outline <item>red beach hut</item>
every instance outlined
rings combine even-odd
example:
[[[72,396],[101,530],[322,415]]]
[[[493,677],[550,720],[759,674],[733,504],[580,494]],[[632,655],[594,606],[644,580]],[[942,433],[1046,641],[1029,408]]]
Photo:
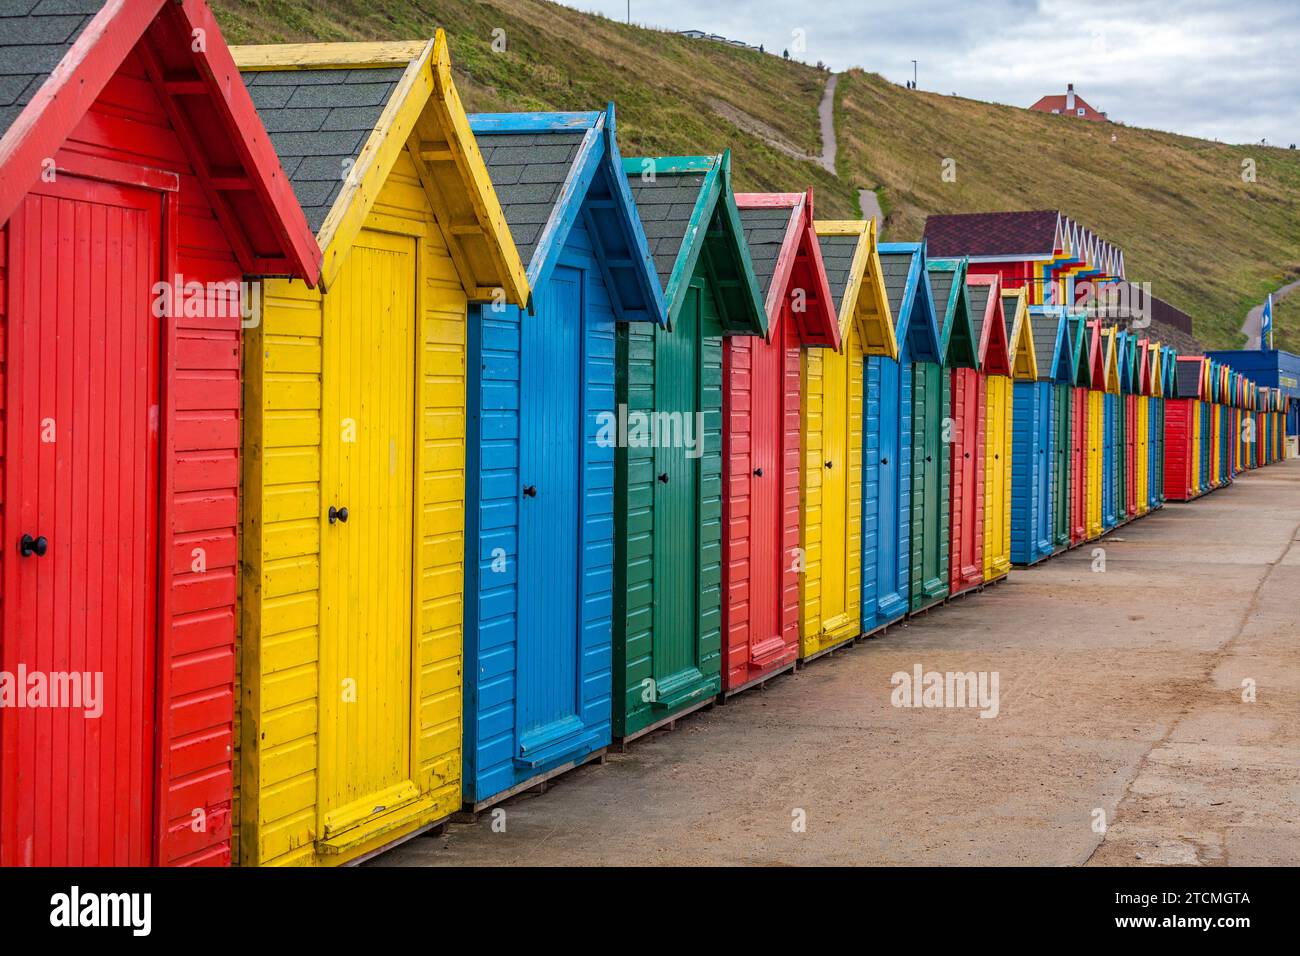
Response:
[[[797,659],[799,649],[800,497],[802,466],[800,440],[801,349],[806,346],[840,347],[840,329],[814,226],[812,190],[805,193],[737,193],[735,198],[756,278],[767,309],[767,336],[728,336],[724,341],[723,368],[722,624],[724,693],[734,692],[785,669]]]
[[[24,93],[0,109],[0,403],[3,420],[0,671],[61,681],[68,698],[37,708],[0,706],[0,865],[104,865],[227,864],[230,859],[241,383],[241,307],[257,293],[240,284],[249,275],[287,275],[317,282],[320,253],[210,10],[201,0],[69,0],[0,6],[0,79]]]

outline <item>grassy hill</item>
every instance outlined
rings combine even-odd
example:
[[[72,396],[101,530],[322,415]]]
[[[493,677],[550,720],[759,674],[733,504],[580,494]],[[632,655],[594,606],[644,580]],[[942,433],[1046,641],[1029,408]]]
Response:
[[[1288,277],[1300,274],[1300,151],[1231,146],[1155,131],[1095,124],[960,98],[907,90],[859,69],[842,76],[837,91],[838,178],[800,156],[820,153],[816,108],[829,74],[773,56],[625,25],[538,0],[374,0],[363,6],[343,0],[211,0],[231,43],[410,38],[447,29],[463,98],[471,110],[591,110],[616,101],[624,155],[690,154],[732,149],[739,189],[791,190],[814,186],[819,217],[858,216],[857,187],[876,187],[887,215],[885,234],[894,240],[919,238],[926,214],[1004,209],[1059,208],[1125,248],[1128,275],[1195,317],[1197,335],[1210,346],[1235,347],[1245,310]],[[1300,341],[1300,309],[1278,310],[1279,343]],[[1256,182],[1242,182],[1242,159],[1254,159]],[[956,160],[956,182],[943,182],[942,160]],[[506,51],[493,52],[493,30],[504,30]]]

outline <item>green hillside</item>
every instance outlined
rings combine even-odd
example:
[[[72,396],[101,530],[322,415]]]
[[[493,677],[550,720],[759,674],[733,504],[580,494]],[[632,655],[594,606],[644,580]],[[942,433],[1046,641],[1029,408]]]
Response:
[[[1197,335],[1210,346],[1235,347],[1245,310],[1288,276],[1300,275],[1300,152],[1268,148],[1228,146],[1178,135],[1080,121],[959,98],[909,91],[858,69],[841,76],[836,97],[838,178],[802,156],[820,153],[817,106],[829,74],[773,56],[629,26],[538,0],[372,0],[364,6],[340,0],[212,0],[230,43],[415,38],[446,28],[462,94],[470,110],[593,110],[615,100],[624,155],[709,153],[732,148],[738,189],[789,191],[814,186],[819,218],[857,216],[859,187],[876,187],[887,215],[885,235],[894,239],[917,239],[928,213],[1057,207],[1125,248],[1128,276],[1195,316]],[[1300,309],[1279,310],[1279,339],[1300,339]],[[1254,159],[1256,182],[1242,182],[1242,159]],[[942,180],[943,160],[955,160],[956,182]],[[494,30],[504,31],[505,52],[493,51]]]

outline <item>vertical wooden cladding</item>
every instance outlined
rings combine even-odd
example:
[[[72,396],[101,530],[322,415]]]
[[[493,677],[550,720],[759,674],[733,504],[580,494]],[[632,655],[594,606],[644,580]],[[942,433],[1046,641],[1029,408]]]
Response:
[[[735,691],[794,662],[799,650],[801,476],[803,464],[800,442],[802,349],[810,344],[840,348],[839,327],[813,226],[812,193],[735,195],[754,272],[764,297],[769,324],[767,337],[736,336],[725,339],[723,361],[723,576],[724,690]],[[803,299],[804,311],[794,311],[795,296]]]
[[[617,323],[667,323],[665,301],[617,147],[613,106],[605,112],[477,114],[470,121],[514,239],[524,253],[533,296],[531,310],[480,305],[471,316],[468,502],[464,802],[480,809],[554,771],[591,758],[609,744],[612,730],[614,586],[618,519],[616,447],[627,440],[616,433]],[[677,652],[694,653],[700,644],[656,645],[654,665],[679,675]],[[669,487],[689,485],[680,461],[669,465]],[[696,367],[665,363],[685,377],[674,384],[689,390]],[[656,509],[699,502],[686,495],[675,501],[656,500]],[[687,569],[701,561],[699,550],[681,558]],[[688,536],[695,525],[688,515],[677,525]],[[644,689],[650,699],[664,700],[651,685]]]
[[[875,496],[867,495],[865,507],[863,633],[891,624],[910,610],[914,523],[918,504],[915,500],[916,377],[929,375],[928,366],[941,367],[943,352],[935,306],[926,272],[924,243],[882,243],[878,250],[898,348],[898,361],[882,357],[869,359],[866,424],[868,455],[864,478],[869,488],[875,483]],[[940,578],[940,585],[946,588],[947,567]],[[946,507],[947,485],[940,493]],[[942,538],[946,541],[948,528],[944,522]],[[874,595],[867,594],[874,578]]]
[[[668,328],[622,323],[616,331],[615,400],[628,417],[681,424],[679,429],[642,444],[622,443],[615,452],[614,672],[613,736],[626,739],[714,698],[721,689],[723,334],[762,335],[766,317],[731,190],[729,154],[710,157],[624,159],[624,167],[668,304]],[[642,178],[646,167],[654,169],[654,178]]]
[[[818,221],[815,226],[831,294],[838,312],[841,344],[838,350],[814,349],[804,352],[801,403],[801,445],[805,461],[801,498],[801,541],[804,554],[800,620],[801,656],[806,657],[835,646],[860,634],[862,585],[864,395],[867,355],[897,356],[897,346],[877,254],[874,222]]]
[[[1015,408],[1013,379],[1033,382],[1039,375],[1031,321],[1024,289],[1000,291],[1003,321],[1007,334],[1009,375],[992,374],[985,376],[986,407],[985,480],[983,560],[985,581],[990,582],[1005,576],[1011,568],[1014,454],[1015,448],[1014,412]]]
[[[5,548],[0,668],[103,673],[105,711],[92,729],[70,711],[0,711],[0,863],[64,865],[131,864],[224,864],[230,861],[240,407],[240,283],[245,275],[274,271],[316,280],[319,258],[242,86],[229,86],[230,58],[206,5],[189,0],[182,4],[119,3],[101,6],[19,118],[22,134],[0,140],[1,299],[6,387],[5,543],[29,533],[47,536],[49,556],[24,558]],[[53,156],[58,179],[38,182],[46,156]],[[207,43],[196,51],[187,40],[194,29],[204,29]]]
[[[287,280],[267,281],[260,326],[250,331],[246,371],[245,488],[241,702],[241,862],[253,865],[339,865],[460,809],[464,592],[468,303],[500,289],[506,304],[525,301],[527,282],[451,80],[444,37],[413,44],[244,48],[234,51],[254,90],[304,82],[346,97],[349,83],[372,76],[386,94],[346,110],[358,150],[332,203],[312,207],[326,261],[324,292]],[[277,111],[293,98],[257,93],[259,108],[276,129],[297,128]],[[294,156],[294,186],[317,198],[300,157]],[[309,100],[317,126],[342,101]]]

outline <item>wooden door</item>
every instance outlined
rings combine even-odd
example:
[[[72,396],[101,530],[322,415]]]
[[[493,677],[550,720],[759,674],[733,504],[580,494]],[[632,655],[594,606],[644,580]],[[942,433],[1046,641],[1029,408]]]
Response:
[[[10,220],[6,403],[3,670],[13,677],[40,675],[51,694],[0,709],[0,865],[150,865],[155,859],[156,690],[162,321],[152,310],[154,284],[162,273],[162,205],[158,194],[65,176],[30,193]]]

